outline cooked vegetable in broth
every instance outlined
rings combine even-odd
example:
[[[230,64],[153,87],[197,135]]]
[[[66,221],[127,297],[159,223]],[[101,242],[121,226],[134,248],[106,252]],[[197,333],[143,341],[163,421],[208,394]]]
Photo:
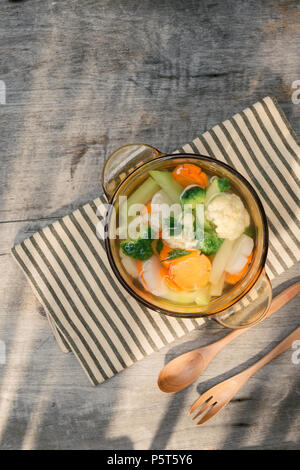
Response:
[[[127,200],[126,215],[128,239],[119,239],[121,261],[125,270],[137,287],[159,298],[166,299],[174,304],[189,305],[206,305],[213,299],[221,296],[245,276],[251,263],[254,246],[254,231],[252,227],[249,213],[241,198],[231,186],[229,180],[204,172],[197,164],[188,163],[178,165],[171,170],[151,170],[146,180],[136,188]]]

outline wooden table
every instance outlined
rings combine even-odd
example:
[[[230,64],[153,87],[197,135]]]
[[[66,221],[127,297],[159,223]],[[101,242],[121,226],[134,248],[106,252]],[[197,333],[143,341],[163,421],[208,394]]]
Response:
[[[275,316],[237,340],[222,352],[200,379],[187,390],[172,396],[161,394],[156,386],[157,374],[166,361],[191,348],[208,343],[225,333],[213,320],[190,335],[148,358],[96,388],[92,387],[73,356],[61,353],[28,283],[10,255],[11,246],[101,193],[99,175],[106,155],[120,145],[132,141],[147,142],[165,151],[171,151],[248,105],[269,94],[276,96],[296,131],[300,135],[300,105],[291,103],[292,83],[300,78],[300,4],[296,1],[208,1],[70,0],[66,2],[29,0],[21,2],[2,0],[0,8],[0,79],[6,84],[6,105],[0,105],[1,192],[0,221],[0,288],[1,292],[0,340],[6,344],[6,364],[0,366],[0,444],[2,449],[266,449],[299,449],[300,419],[300,365],[292,364],[292,350],[286,353],[254,376],[225,410],[203,427],[196,429],[187,415],[187,409],[200,392],[249,364],[273,346],[299,323],[300,298],[295,299]],[[274,281],[275,293],[293,282],[299,271],[298,265]]]

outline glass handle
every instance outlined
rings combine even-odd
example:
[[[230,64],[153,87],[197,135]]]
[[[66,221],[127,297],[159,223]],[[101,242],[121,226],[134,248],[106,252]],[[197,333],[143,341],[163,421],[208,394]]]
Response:
[[[118,186],[130,173],[143,164],[164,155],[164,154],[152,146],[140,143],[131,143],[120,147],[110,154],[106,160],[102,171],[101,182],[104,192],[108,199],[110,201]]]
[[[225,327],[233,329],[244,328],[255,325],[264,319],[267,315],[272,299],[272,286],[269,278],[264,269],[262,274],[247,295],[230,307],[215,317],[216,321]]]

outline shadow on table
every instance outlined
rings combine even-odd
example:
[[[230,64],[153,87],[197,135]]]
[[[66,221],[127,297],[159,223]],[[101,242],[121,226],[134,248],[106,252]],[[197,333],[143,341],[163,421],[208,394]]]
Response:
[[[300,397],[300,378],[295,376],[291,381],[288,392],[283,398],[279,398],[279,405],[275,407],[275,411],[266,395],[266,387],[273,383],[277,385],[276,378],[276,370],[264,368],[264,381],[257,386],[250,394],[239,398],[239,392],[231,401],[228,406],[237,406],[239,419],[235,420],[231,423],[227,437],[223,443],[221,449],[231,449],[235,448],[244,449],[299,449],[299,437],[297,442],[290,440],[290,434],[296,422],[300,405],[300,400],[297,408],[295,400],[295,393]],[[208,381],[200,383],[198,387],[199,395],[210,388],[224,380],[240,372],[251,365],[275,347],[282,339],[293,331],[297,325],[285,324],[278,337],[255,355],[245,362],[225,373]],[[261,420],[266,406],[271,414],[265,421],[264,425],[266,429],[264,436],[259,445],[251,446],[239,445],[239,443],[246,442],[254,434],[258,432],[256,425]],[[292,284],[299,281],[299,276],[286,282],[274,289],[273,295],[275,296]]]
[[[25,342],[20,340],[20,318],[15,325],[15,318],[9,319],[3,330],[7,348],[7,361],[0,378],[0,408],[1,412],[0,435],[0,449],[7,449],[134,449],[131,441],[125,434],[110,440],[106,436],[117,399],[117,390],[114,386],[114,379],[118,380],[118,388],[120,383],[120,377],[111,379],[97,387],[92,387],[73,354],[71,353],[64,355],[57,346],[49,325],[41,318],[39,324],[34,326],[35,333],[31,332],[30,328],[25,329],[26,334],[31,335]],[[14,299],[10,304],[13,308]],[[21,298],[24,293],[20,292]]]
[[[245,400],[236,399],[236,410],[239,416],[245,416],[244,423],[236,422],[231,423],[226,437],[220,448],[226,450],[230,449],[249,450],[253,449],[260,450],[299,450],[300,446],[298,427],[296,422],[299,418],[300,403],[300,379],[296,378],[290,383],[288,393],[280,400],[278,405],[274,403],[272,407],[267,396],[265,382],[276,382],[276,371],[265,374],[265,381],[256,387],[251,392],[252,401],[249,403]],[[259,444],[247,446],[246,443],[250,440],[253,442],[259,440]],[[264,433],[258,426],[259,422],[263,422]],[[298,406],[296,406],[295,395],[298,394]],[[265,406],[268,410],[268,416],[266,416]]]
[[[180,392],[170,395],[170,401],[166,410],[160,421],[158,428],[149,447],[149,450],[161,450],[166,449],[169,440],[173,432],[177,422],[182,413],[187,413],[188,408],[186,403],[187,389]],[[165,356],[165,365],[173,359],[183,353],[214,341],[221,337],[225,330],[213,321],[206,321],[199,329],[201,336],[190,341],[172,347]]]
[[[259,419],[261,412],[265,405],[264,384],[260,385],[248,396],[242,398],[238,395],[231,400],[231,407],[235,404],[240,407],[239,412],[240,418],[230,424],[227,438],[222,445],[221,449],[266,449],[271,448],[290,449],[299,448],[299,444],[289,441],[284,441],[287,437],[291,428],[297,417],[297,412],[294,408],[294,404],[292,394],[295,389],[300,396],[300,378],[295,378],[286,397],[281,400],[263,441],[259,446],[238,446],[241,442],[249,437],[249,433],[253,433],[253,427]],[[153,450],[158,449],[165,449],[182,412],[186,414],[192,403],[186,403],[187,389],[172,395],[171,399],[149,448]],[[217,340],[227,334],[227,330],[212,321],[207,321],[201,328],[201,338],[173,347],[167,354],[165,358],[165,364],[179,355]],[[197,387],[199,395],[220,382],[244,370],[270,351],[285,336],[295,329],[289,325],[285,325],[278,338],[273,341],[251,358],[234,368],[206,381],[201,381]],[[273,296],[277,295],[289,286],[299,281],[299,277],[290,280],[274,289]],[[207,424],[197,430],[204,430]],[[268,381],[276,378],[268,377]],[[276,442],[273,440],[276,435]]]
[[[4,373],[0,378],[0,410],[4,411],[0,428],[0,448],[5,449],[65,449],[134,449],[131,440],[125,435],[112,439],[106,439],[106,432],[112,417],[117,395],[113,382],[121,378],[113,378],[97,387],[91,386],[74,355],[70,353],[65,355],[57,347],[50,326],[41,325],[27,331],[30,336],[26,341],[27,356],[25,361],[23,349],[24,343],[19,341],[24,318],[8,318],[5,328],[8,337],[7,346],[8,355]],[[22,227],[15,237],[15,243],[19,243],[38,230],[49,224],[49,220],[33,221]],[[15,311],[16,307],[26,301],[25,279],[19,283],[24,287],[15,296],[15,286],[11,285],[11,293],[7,292],[9,299],[9,311]],[[38,312],[44,316],[43,306],[39,305]],[[18,368],[18,363],[21,359],[24,363],[22,369]],[[74,207],[81,204],[73,203]]]
[[[7,316],[1,335],[6,344],[7,357],[5,366],[1,366],[0,385],[0,411],[1,415],[0,432],[0,449],[7,449],[133,449],[133,444],[125,434],[110,440],[106,435],[118,396],[118,389],[120,385],[120,376],[111,379],[97,387],[91,386],[73,353],[65,354],[58,348],[51,330],[45,319],[41,318],[31,326],[26,324],[27,320],[24,312],[21,317]],[[26,279],[23,280],[23,289],[19,289],[17,297],[12,285],[9,294],[8,310],[14,312],[17,307],[27,302],[26,297],[30,291],[25,287]],[[16,266],[15,278],[19,286],[18,276],[23,276]],[[25,333],[26,341],[20,339]],[[118,388],[114,385],[118,380]]]

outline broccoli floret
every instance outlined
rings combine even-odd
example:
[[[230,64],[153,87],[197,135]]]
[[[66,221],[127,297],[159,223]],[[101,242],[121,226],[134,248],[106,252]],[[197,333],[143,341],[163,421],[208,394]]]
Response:
[[[205,255],[214,255],[218,250],[222,244],[224,240],[224,238],[219,238],[216,232],[204,232],[204,239],[202,251]]]
[[[206,230],[205,228],[204,232],[204,236],[203,245],[201,250],[204,254],[209,255],[215,254],[219,249],[224,240],[224,239],[218,237],[215,231],[213,230]]]
[[[198,247],[204,254],[209,255],[215,254],[218,250],[223,242],[223,239],[219,238],[216,233],[209,221],[204,217],[204,225],[202,229],[196,224],[196,230],[195,228],[196,237],[198,241]]]
[[[194,185],[196,186],[187,187],[183,192],[180,197],[182,205],[187,204],[193,205],[192,206],[192,208],[195,209],[197,204],[201,204],[204,203],[205,197],[206,192],[204,188]]]
[[[210,220],[209,222],[205,216],[204,217],[204,230],[207,231],[214,231],[212,226],[210,222]]]
[[[218,187],[220,192],[223,192],[230,189],[230,184],[229,180],[225,177],[223,178],[218,178],[217,181]]]
[[[124,254],[133,258],[140,260],[146,260],[150,258],[153,254],[153,250],[151,244],[152,240],[150,239],[145,239],[139,238],[135,240],[126,240],[120,243],[121,248]]]

